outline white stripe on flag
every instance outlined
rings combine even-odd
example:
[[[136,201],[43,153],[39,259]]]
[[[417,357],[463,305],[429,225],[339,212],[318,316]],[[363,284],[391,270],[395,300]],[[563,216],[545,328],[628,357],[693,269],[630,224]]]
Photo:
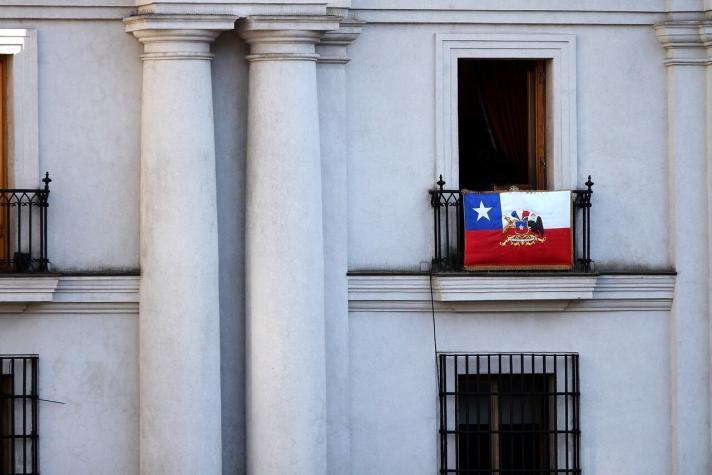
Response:
[[[503,222],[505,217],[511,217],[512,211],[528,210],[542,218],[543,225],[545,229],[559,228],[571,228],[571,191],[551,191],[549,192],[505,192],[500,194]]]

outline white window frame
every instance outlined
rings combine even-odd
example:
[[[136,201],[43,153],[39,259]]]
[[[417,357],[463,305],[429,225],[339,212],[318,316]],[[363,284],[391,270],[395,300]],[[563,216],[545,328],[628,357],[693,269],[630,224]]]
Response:
[[[8,83],[7,88],[7,145],[9,185],[14,188],[37,188],[40,184],[38,129],[38,85],[37,62],[37,42],[36,31],[31,29],[0,29],[0,54],[9,55],[7,78]]]
[[[577,149],[576,73],[576,36],[571,34],[494,34],[435,34],[436,68],[435,80],[436,90],[436,157],[434,174],[436,181],[441,173],[450,189],[459,188],[458,95],[458,58],[493,59],[538,59],[547,61],[547,118],[546,131],[547,157],[547,181],[549,189],[576,189],[578,182]]]

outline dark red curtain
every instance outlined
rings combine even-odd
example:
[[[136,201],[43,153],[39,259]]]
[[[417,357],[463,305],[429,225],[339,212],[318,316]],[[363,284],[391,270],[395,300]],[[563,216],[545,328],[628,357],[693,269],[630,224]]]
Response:
[[[525,183],[528,179],[528,91],[526,63],[513,61],[482,61],[477,71],[478,81],[485,114],[498,152],[518,170],[520,182]]]

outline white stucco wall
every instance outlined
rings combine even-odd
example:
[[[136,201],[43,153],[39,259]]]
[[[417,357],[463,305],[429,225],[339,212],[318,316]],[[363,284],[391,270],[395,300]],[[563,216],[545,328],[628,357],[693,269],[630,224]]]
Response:
[[[140,143],[140,45],[124,31],[121,22],[59,22],[37,23],[38,37],[40,96],[40,166],[54,174],[51,201],[49,254],[55,268],[101,270],[138,267],[138,199]]]
[[[438,352],[578,352],[580,356],[582,470],[586,474],[639,473],[671,473],[670,445],[669,350],[667,334],[667,312],[614,312],[602,313],[437,314],[436,319]],[[401,473],[429,475],[438,470],[438,405],[432,319],[431,313],[380,313],[352,312],[350,316],[351,357],[352,458],[354,475]]]
[[[132,475],[138,473],[138,342],[137,315],[125,314],[67,314],[21,315],[0,315],[0,354],[39,354],[39,389],[41,398],[64,403],[60,404],[39,401],[40,472],[49,475],[64,475],[68,473],[89,473],[99,475]]]
[[[565,33],[577,35],[578,183],[582,187],[589,173],[596,184],[594,188],[592,255],[601,268],[662,268],[672,266],[668,251],[668,235],[664,225],[656,230],[655,239],[642,239],[630,226],[645,214],[653,213],[659,223],[667,221],[666,94],[664,55],[651,26],[613,26],[437,25],[368,24],[349,51],[353,59],[348,68],[350,161],[349,166],[350,232],[350,269],[398,269],[417,268],[420,262],[429,261],[432,255],[432,218],[427,189],[432,188],[440,171],[435,170],[435,74],[434,34],[439,33]]]

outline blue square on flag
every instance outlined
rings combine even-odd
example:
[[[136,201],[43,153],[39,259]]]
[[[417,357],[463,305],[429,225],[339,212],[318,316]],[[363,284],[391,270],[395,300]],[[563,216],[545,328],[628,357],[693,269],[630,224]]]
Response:
[[[465,230],[502,230],[502,211],[499,193],[466,193],[464,196],[464,210]]]

